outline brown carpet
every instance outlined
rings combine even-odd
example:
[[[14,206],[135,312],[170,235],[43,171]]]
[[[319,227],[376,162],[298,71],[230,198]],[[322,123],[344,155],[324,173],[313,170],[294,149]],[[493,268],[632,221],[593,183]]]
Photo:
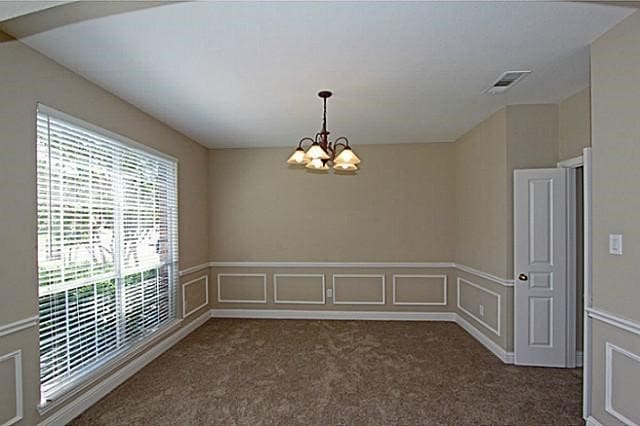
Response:
[[[73,421],[73,425],[354,425],[581,425],[581,379],[578,370],[527,368],[504,365],[456,324],[436,322],[320,321],[283,320],[234,320],[218,319],[209,321]]]

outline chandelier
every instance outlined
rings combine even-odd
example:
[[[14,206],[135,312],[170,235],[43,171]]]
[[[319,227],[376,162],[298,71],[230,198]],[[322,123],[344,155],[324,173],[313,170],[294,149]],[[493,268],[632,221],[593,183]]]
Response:
[[[352,150],[346,137],[339,137],[333,142],[329,141],[328,137],[330,133],[327,129],[327,115],[326,111],[327,107],[327,98],[332,97],[332,92],[328,91],[322,91],[317,94],[323,100],[324,106],[322,130],[316,134],[315,139],[309,137],[305,137],[300,140],[296,149],[286,162],[290,165],[299,166],[303,166],[310,170],[321,171],[326,171],[330,169],[330,163],[334,170],[342,172],[356,172],[361,161]],[[302,146],[306,143],[310,143],[307,150]]]

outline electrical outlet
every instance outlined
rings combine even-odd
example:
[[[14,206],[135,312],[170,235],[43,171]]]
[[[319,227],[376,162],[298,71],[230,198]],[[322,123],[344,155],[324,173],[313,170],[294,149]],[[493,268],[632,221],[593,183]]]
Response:
[[[330,288],[326,290],[326,293],[328,298],[332,298],[333,294],[333,289]]]
[[[484,317],[484,305],[480,304],[479,307],[479,312],[480,316]]]

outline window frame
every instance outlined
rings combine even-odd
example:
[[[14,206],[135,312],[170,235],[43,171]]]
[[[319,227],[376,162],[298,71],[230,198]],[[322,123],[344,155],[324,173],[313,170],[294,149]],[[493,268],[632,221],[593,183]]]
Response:
[[[178,191],[179,169],[179,160],[175,157],[121,135],[65,113],[37,101],[36,106],[34,124],[35,133],[34,138],[37,145],[37,128],[38,114],[44,114],[66,122],[98,137],[123,146],[175,164],[175,180],[173,190],[175,194],[175,228],[174,233],[175,255],[171,262],[166,264],[170,270],[169,276],[175,278],[170,291],[170,297],[173,316],[150,333],[133,340],[130,344],[119,349],[90,365],[79,370],[63,381],[59,388],[47,395],[46,400],[42,399],[37,406],[37,410],[40,414],[44,414],[55,408],[65,401],[98,382],[106,373],[123,366],[148,349],[162,337],[181,323],[183,319],[179,312],[178,299],[178,292],[180,288],[179,259],[179,195]],[[36,290],[40,298],[39,280],[36,280]],[[38,373],[38,378],[40,386],[40,353],[38,359],[39,366]],[[38,259],[36,259],[36,272],[39,267]],[[136,365],[132,368],[137,371],[140,367]],[[38,332],[38,341],[40,344],[40,336]],[[36,221],[36,231],[38,226]]]

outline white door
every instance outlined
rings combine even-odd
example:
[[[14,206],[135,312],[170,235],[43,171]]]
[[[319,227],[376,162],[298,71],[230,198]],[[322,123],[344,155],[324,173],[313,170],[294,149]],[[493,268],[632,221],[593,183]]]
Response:
[[[566,197],[567,169],[531,169],[514,171],[514,256],[515,290],[514,311],[515,322],[514,331],[515,363],[519,365],[558,367],[566,367],[566,347],[567,343],[566,322],[567,285],[566,280],[566,249],[567,243],[566,208],[567,202]]]

